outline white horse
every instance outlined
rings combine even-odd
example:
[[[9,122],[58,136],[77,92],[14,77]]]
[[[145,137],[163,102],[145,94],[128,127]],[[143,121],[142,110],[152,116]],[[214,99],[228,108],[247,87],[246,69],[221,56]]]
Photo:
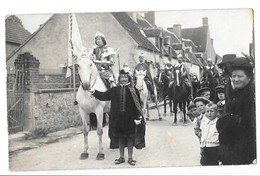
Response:
[[[144,79],[146,75],[146,69],[145,71],[141,70],[140,71],[136,70],[135,69],[135,73],[136,81],[137,81],[135,86],[139,92],[141,101],[142,102],[142,106],[143,114],[147,114],[147,118],[145,119],[149,120],[149,105],[147,101],[148,99],[149,94],[147,86],[144,80]]]
[[[97,134],[99,138],[99,151],[96,157],[97,160],[101,160],[105,158],[104,157],[102,142],[103,128],[102,130],[103,124],[103,113],[109,112],[110,108],[110,101],[100,101],[90,94],[89,89],[95,89],[101,91],[106,91],[107,89],[105,85],[101,79],[98,71],[94,63],[90,58],[90,53],[86,53],[77,59],[78,72],[80,77],[80,86],[77,92],[76,98],[79,106],[79,110],[82,120],[83,124],[84,146],[84,150],[81,154],[80,159],[84,159],[88,158],[88,147],[89,149],[88,140],[88,136],[90,121],[90,113],[95,113],[97,120]]]
[[[135,86],[138,90],[140,94],[140,98],[142,103],[143,113],[146,114],[147,114],[146,120],[149,120],[150,116],[149,111],[149,105],[148,101],[149,93],[147,86],[144,80],[144,79],[146,75],[146,71],[140,70],[141,71],[135,70],[135,76],[137,81]],[[158,113],[159,119],[159,120],[163,120],[162,119],[158,106],[157,92],[156,87],[154,87],[155,101],[155,105]]]

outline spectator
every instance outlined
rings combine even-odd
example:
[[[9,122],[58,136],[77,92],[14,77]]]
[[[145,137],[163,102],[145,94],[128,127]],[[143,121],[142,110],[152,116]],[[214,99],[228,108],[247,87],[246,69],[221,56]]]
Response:
[[[197,97],[193,100],[197,108],[196,112],[197,114],[197,118],[196,116],[193,122],[194,124],[194,131],[195,135],[199,138],[200,141],[201,135],[201,128],[200,130],[201,121],[203,118],[205,114],[205,106],[209,103],[211,102],[206,98],[202,97]]]
[[[223,115],[224,113],[225,100],[224,85],[220,85],[216,87],[215,90],[216,95],[215,102],[217,103],[218,111],[219,116]]]
[[[254,81],[253,72],[253,62],[248,58],[237,58],[230,62],[230,70],[231,80],[234,88],[229,98],[226,102],[226,111],[225,115],[220,118],[217,123],[217,129],[219,133],[220,149],[219,148],[220,159],[223,165],[232,165],[249,164],[253,163],[256,159],[256,126],[255,103]]]
[[[217,105],[213,103],[210,103],[206,105],[205,109],[206,109],[205,113],[206,119],[205,117],[202,119],[200,128],[201,130],[201,145],[200,143],[201,151],[201,157],[200,162],[202,166],[211,165],[218,165],[219,163],[218,158],[219,142],[219,138],[218,140],[219,135],[217,130],[216,128],[216,124],[218,119],[217,116],[218,114],[217,109]]]
[[[208,87],[204,87],[200,89],[199,88],[197,95],[198,93],[198,97],[204,97],[208,99],[209,101],[210,99],[210,94],[211,96],[210,88]]]

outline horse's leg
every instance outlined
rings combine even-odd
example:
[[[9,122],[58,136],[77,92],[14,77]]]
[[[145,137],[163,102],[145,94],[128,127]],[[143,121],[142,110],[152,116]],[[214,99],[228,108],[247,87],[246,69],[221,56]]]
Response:
[[[166,116],[166,97],[164,97],[164,116]]]
[[[162,119],[159,109],[158,104],[158,99],[155,99],[155,103],[158,114],[159,118],[159,120],[163,120]]]
[[[173,106],[173,101],[170,97],[169,101],[170,111],[170,116],[173,116],[173,109],[172,104]]]
[[[183,115],[184,119],[183,123],[186,124],[187,123],[186,116],[186,101],[184,101],[183,104]]]
[[[96,109],[95,114],[96,112],[97,122],[97,134],[99,138],[99,152],[96,157],[97,160],[101,160],[104,159],[105,156],[103,152],[103,145],[102,140],[103,130],[102,126],[103,128],[103,107],[99,106]]]
[[[180,102],[178,103],[179,107],[179,115],[181,115],[180,121],[183,121],[183,118],[181,112],[183,112],[183,107],[184,109],[183,104],[183,102]]]
[[[81,152],[80,159],[84,160],[82,159],[87,159],[89,154],[88,153],[88,134],[90,129],[88,128],[90,127],[89,116],[91,114],[86,113],[85,111],[80,108],[79,107],[79,111],[82,118],[83,125],[83,129],[84,143],[84,150],[82,154]]]
[[[172,123],[177,124],[177,107],[178,103],[177,102],[173,102],[174,104],[173,103],[174,117],[174,122]]]
[[[149,120],[150,115],[149,112],[149,105],[147,99],[148,98],[145,98],[144,103],[144,107],[145,107],[144,111],[145,111],[147,115],[146,120]]]

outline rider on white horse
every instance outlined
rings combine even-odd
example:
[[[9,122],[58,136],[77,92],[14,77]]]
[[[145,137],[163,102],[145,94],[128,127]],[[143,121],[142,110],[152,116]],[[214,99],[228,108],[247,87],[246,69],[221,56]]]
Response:
[[[145,82],[149,91],[151,95],[151,98],[154,102],[155,97],[154,92],[154,85],[152,77],[150,71],[149,67],[145,62],[144,56],[142,52],[139,56],[139,60],[140,62],[135,66],[133,74],[134,82],[136,81],[135,73],[136,69],[138,71],[142,70],[147,72],[146,73]]]
[[[112,87],[116,85],[115,80],[114,74],[112,70],[112,66],[114,65],[114,58],[116,53],[115,52],[113,48],[107,46],[106,44],[107,44],[103,33],[97,32],[95,38],[95,44],[97,45],[93,50],[93,61],[96,65],[100,73],[101,78],[108,88]]]

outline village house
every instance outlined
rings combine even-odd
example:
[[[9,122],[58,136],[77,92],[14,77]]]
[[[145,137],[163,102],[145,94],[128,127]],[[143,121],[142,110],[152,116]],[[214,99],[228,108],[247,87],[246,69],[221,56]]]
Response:
[[[63,129],[79,122],[78,112],[73,105],[73,91],[69,94],[64,94],[68,89],[60,90],[63,88],[68,88],[72,86],[71,77],[66,79],[66,67],[62,67],[67,64],[68,56],[69,32],[69,14],[54,14],[31,35],[12,52],[8,53],[6,58],[7,70],[8,75],[12,75],[16,74],[16,78],[20,78],[17,73],[26,77],[24,81],[15,83],[26,87],[20,89],[24,91],[23,100],[25,103],[24,109],[22,114],[26,119],[22,121],[25,130],[32,131],[37,130],[41,132],[47,129],[53,131]],[[158,64],[163,70],[165,61],[170,60],[174,65],[177,61],[176,57],[180,53],[184,54],[185,62],[190,66],[191,72],[200,75],[200,68],[207,57],[215,57],[215,52],[210,37],[208,26],[203,26],[201,35],[202,39],[193,38],[195,34],[191,33],[192,29],[181,29],[180,25],[173,29],[170,28],[166,30],[156,26],[156,21],[154,12],[139,13],[133,12],[114,12],[110,13],[76,13],[76,17],[83,46],[91,49],[95,46],[94,42],[95,34],[98,31],[104,34],[108,45],[116,50],[115,64],[113,67],[114,74],[118,73],[124,62],[127,62],[132,72],[132,70],[139,61],[138,57],[142,52],[146,61],[150,66],[152,76],[156,75]],[[20,63],[24,59],[26,63]],[[64,116],[64,113],[71,116]],[[63,108],[63,111],[58,111]]]

